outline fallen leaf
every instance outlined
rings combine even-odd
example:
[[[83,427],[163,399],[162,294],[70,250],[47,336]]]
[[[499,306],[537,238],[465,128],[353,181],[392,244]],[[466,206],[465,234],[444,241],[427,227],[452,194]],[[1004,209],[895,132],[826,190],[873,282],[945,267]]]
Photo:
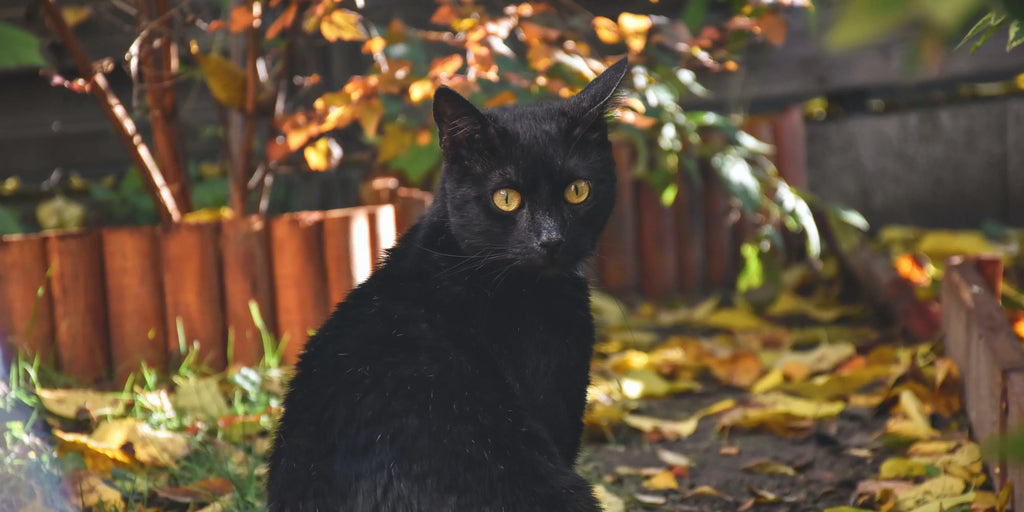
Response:
[[[845,306],[824,304],[813,301],[790,291],[783,291],[765,312],[768,315],[774,317],[805,316],[822,323],[831,323],[843,317],[858,315],[863,311],[863,307],[856,305]]]
[[[845,409],[846,405],[843,401],[821,401],[795,397],[776,392],[762,394],[755,397],[755,401],[770,410],[786,413],[798,417],[815,419],[830,418],[836,416]]]
[[[603,512],[625,512],[625,504],[624,500],[610,491],[603,485],[596,484],[593,487],[593,493],[599,504]]]
[[[743,388],[749,388],[757,381],[763,371],[763,367],[756,353],[747,350],[735,351],[726,358],[708,358],[707,363],[710,372],[723,384]]]
[[[669,470],[665,470],[643,481],[642,485],[645,489],[652,490],[659,490],[678,489],[679,487],[675,474]]]
[[[177,410],[184,415],[191,415],[201,419],[215,420],[231,414],[232,412],[219,388],[219,381],[217,377],[192,378],[183,378],[176,375],[173,379],[176,385],[176,390],[172,398],[172,402]]]
[[[85,389],[57,389],[37,388],[36,393],[46,410],[58,416],[71,419],[79,419],[106,416],[117,416],[125,414],[130,400],[120,393],[113,393],[101,392]]]
[[[785,383],[786,377],[781,369],[776,368],[768,372],[750,387],[750,393],[759,394],[764,393],[780,386]]]
[[[634,498],[639,502],[644,504],[653,505],[664,505],[667,501],[667,497],[663,495],[658,494],[642,493],[635,493]]]
[[[684,499],[696,497],[715,497],[731,501],[732,498],[722,493],[716,489],[708,485],[700,485],[689,491],[683,495]]]
[[[718,453],[723,456],[737,456],[740,452],[740,447],[735,445],[731,446],[724,446],[720,448]]]
[[[655,453],[658,459],[669,466],[682,467],[687,468],[691,466],[691,462],[689,458],[683,454],[662,448],[657,448]]]
[[[759,459],[746,464],[740,468],[746,471],[759,474],[795,476],[797,473],[795,469],[782,463],[768,459]]]
[[[217,477],[198,481],[184,486],[169,487],[155,490],[155,494],[161,498],[179,503],[209,503],[223,496],[231,494],[234,488],[231,482],[225,478]]]
[[[924,462],[904,457],[894,457],[886,460],[882,463],[879,469],[879,478],[884,480],[891,479],[913,479],[922,476],[926,476],[929,471],[929,464]]]
[[[646,433],[657,431],[662,434],[667,440],[674,440],[691,436],[696,431],[700,417],[693,417],[679,421],[666,420],[653,417],[631,414],[627,414],[622,421],[631,427]]]
[[[912,510],[916,512],[924,512],[931,509],[936,512],[947,509],[959,503],[966,503],[973,500],[973,493],[964,501],[956,503],[946,502],[946,497],[954,500],[963,499],[968,495],[962,494],[967,485],[963,480],[949,475],[940,475],[904,491],[896,492],[897,501],[896,505],[899,510]]]
[[[832,370],[842,363],[856,354],[856,347],[851,343],[837,343],[833,344],[823,344],[809,351],[790,352],[779,358],[774,364],[774,368],[784,368],[790,364],[798,364],[804,366],[812,373],[826,372]]]

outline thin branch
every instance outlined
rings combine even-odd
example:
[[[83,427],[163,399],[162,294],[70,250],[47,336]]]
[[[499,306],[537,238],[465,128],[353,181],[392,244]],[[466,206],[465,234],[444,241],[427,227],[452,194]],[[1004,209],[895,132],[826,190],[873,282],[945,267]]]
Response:
[[[246,30],[246,68],[244,116],[243,134],[240,143],[240,149],[236,159],[237,167],[231,181],[230,199],[232,208],[237,215],[245,215],[247,184],[251,175],[252,159],[252,146],[255,129],[256,105],[258,89],[260,83],[258,73],[257,64],[259,45],[258,33],[256,29],[262,18],[261,5],[252,0],[248,0],[248,7],[253,16],[253,21]]]
[[[90,84],[89,88],[100,102],[101,107],[111,121],[118,135],[141,174],[150,194],[156,203],[163,223],[172,223],[180,221],[182,216],[179,206],[160,169],[120,100],[114,95],[104,74],[95,70],[92,63],[77,38],[68,26],[54,0],[41,0],[41,4],[46,16],[55,30],[70,52],[81,74]]]

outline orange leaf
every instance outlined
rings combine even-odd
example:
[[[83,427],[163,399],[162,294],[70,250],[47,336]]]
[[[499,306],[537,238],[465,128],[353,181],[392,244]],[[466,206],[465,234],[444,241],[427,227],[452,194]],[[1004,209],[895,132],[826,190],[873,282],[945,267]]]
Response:
[[[558,39],[560,35],[560,31],[531,22],[525,21],[518,25],[523,34],[523,39],[526,44],[534,44],[546,41],[553,41]]]
[[[592,21],[593,27],[599,39],[606,44],[614,44],[619,42],[620,38],[618,26],[613,20],[602,16],[597,16]]]
[[[267,39],[271,39],[275,37],[285,28],[291,25],[294,21],[298,10],[298,6],[297,2],[292,2],[272,24],[268,28],[265,36]]]
[[[251,10],[245,4],[232,9],[229,19],[229,31],[233,33],[239,33],[244,31],[251,27],[255,19]]]
[[[442,4],[433,14],[429,22],[436,25],[449,26],[458,18],[454,10],[450,4]]]
[[[505,90],[492,98],[483,104],[484,109],[509,104],[515,102],[517,96],[510,90]]]
[[[418,104],[424,100],[432,97],[434,92],[434,86],[433,81],[425,77],[410,84],[408,93],[410,99],[414,104]]]
[[[405,24],[399,19],[394,17],[389,24],[385,35],[385,39],[388,44],[396,44],[405,41]]]
[[[710,357],[707,361],[708,368],[722,384],[743,388],[748,388],[756,382],[764,369],[758,357],[754,352],[747,350],[740,350],[725,358],[719,359]]]
[[[492,51],[488,46],[480,45],[474,45],[468,49],[468,64],[476,73],[478,77],[494,82],[498,81],[498,68],[494,60]]]
[[[265,151],[267,160],[270,162],[277,162],[283,159],[292,153],[287,144],[284,136],[278,136],[267,143]]]
[[[387,44],[385,39],[380,36],[375,36],[365,42],[362,47],[361,51],[365,54],[378,54],[382,52]]]
[[[641,52],[646,44],[647,34],[653,23],[650,17],[646,15],[623,12],[618,16],[618,27],[620,33],[631,53],[637,53]]]
[[[207,31],[214,32],[227,28],[227,23],[223,20],[217,19],[210,22],[207,27]]]
[[[758,19],[758,25],[760,29],[760,33],[762,37],[773,45],[778,46],[782,45],[785,40],[787,32],[787,21],[781,16],[774,12],[767,12]]]
[[[554,58],[555,50],[550,46],[546,44],[536,44],[529,47],[527,54],[527,60],[534,69],[541,72],[547,71],[555,62]]]
[[[335,42],[339,40],[348,41],[363,41],[367,39],[367,34],[360,23],[361,17],[357,12],[345,9],[338,9],[333,11],[322,19],[320,25],[321,32],[325,39],[331,42]]]
[[[435,59],[431,62],[430,69],[428,76],[431,78],[445,78],[457,72],[462,67],[464,60],[462,54],[453,54],[448,56]]]
[[[931,281],[931,277],[927,270],[922,267],[917,261],[913,255],[909,254],[903,254],[898,256],[894,264],[897,273],[902,277],[913,284],[919,286],[927,286]]]
[[[230,481],[220,477],[198,481],[184,486],[157,489],[154,491],[156,495],[164,499],[180,503],[207,503],[213,501],[217,498],[229,494],[233,491],[233,487]]]

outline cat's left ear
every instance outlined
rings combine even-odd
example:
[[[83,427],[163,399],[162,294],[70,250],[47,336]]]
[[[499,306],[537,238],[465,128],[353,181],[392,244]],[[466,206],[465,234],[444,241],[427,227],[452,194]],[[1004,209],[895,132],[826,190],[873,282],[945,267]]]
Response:
[[[605,117],[615,106],[613,99],[618,88],[628,69],[628,58],[623,58],[607,69],[592,81],[581,91],[569,100],[571,106],[578,119],[577,133],[585,132],[596,119]]]

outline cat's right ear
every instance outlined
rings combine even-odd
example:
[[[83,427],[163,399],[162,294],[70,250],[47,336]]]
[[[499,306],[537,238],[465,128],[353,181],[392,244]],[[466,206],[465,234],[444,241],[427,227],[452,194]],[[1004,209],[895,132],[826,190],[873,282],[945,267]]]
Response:
[[[489,123],[484,115],[474,105],[451,88],[441,85],[435,92],[433,102],[433,116],[438,128],[440,146],[443,152],[457,151],[473,148],[490,129]]]

